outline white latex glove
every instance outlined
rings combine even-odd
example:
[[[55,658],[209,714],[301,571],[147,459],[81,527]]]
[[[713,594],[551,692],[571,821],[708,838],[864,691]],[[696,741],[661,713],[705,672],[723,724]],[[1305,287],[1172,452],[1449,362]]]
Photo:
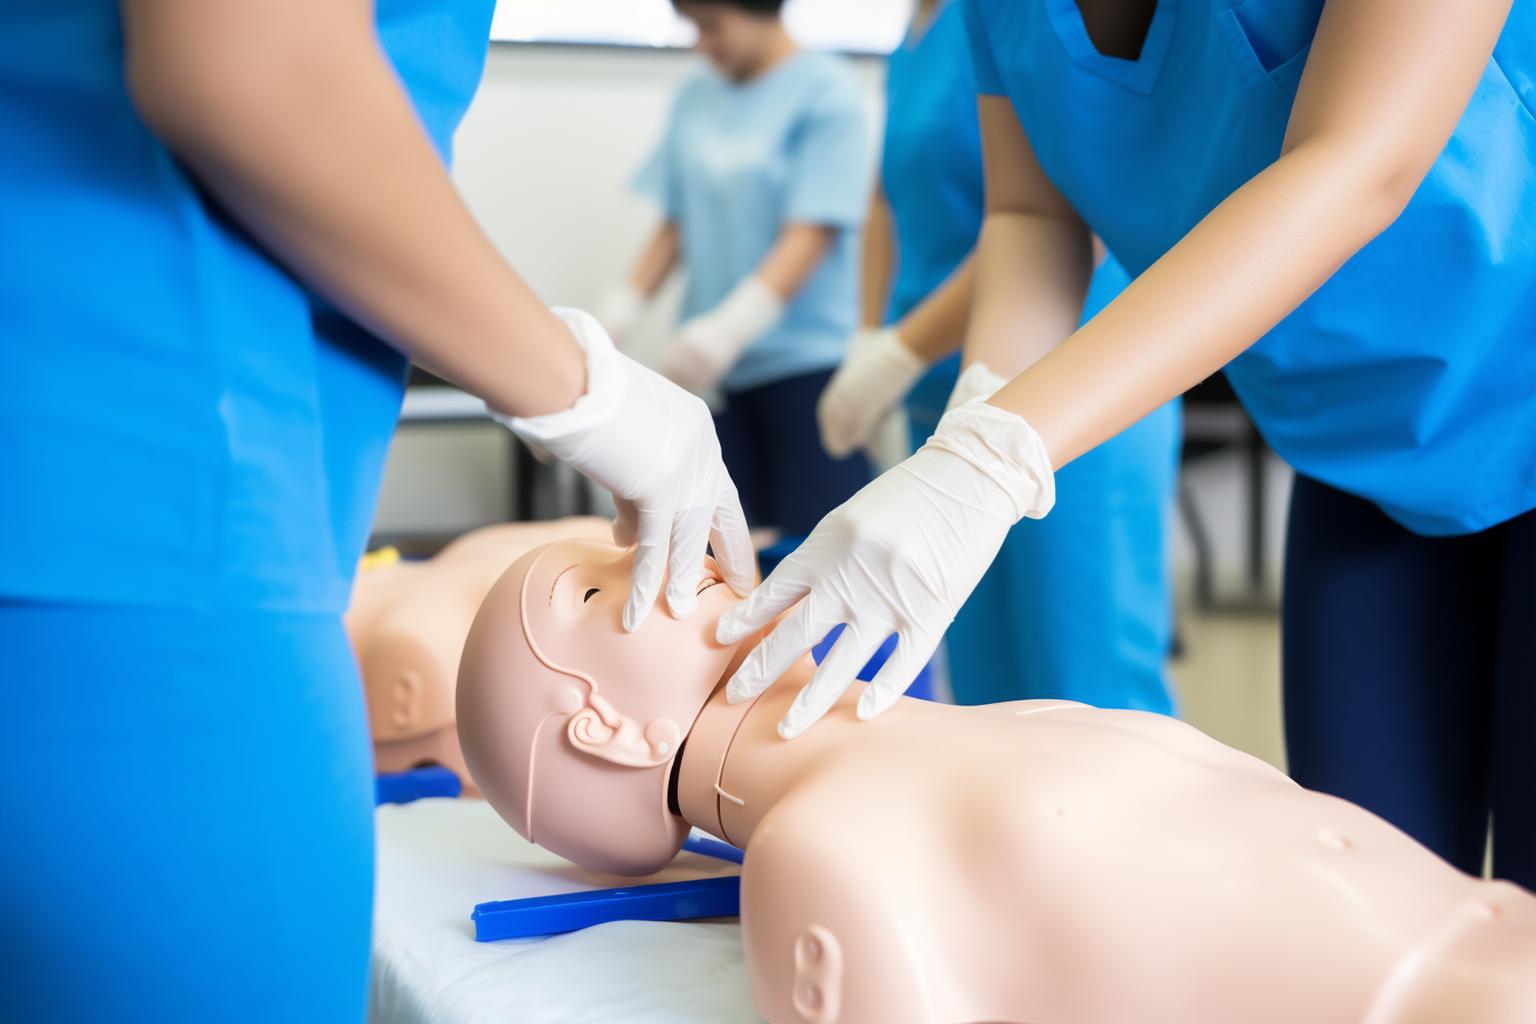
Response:
[[[586,356],[587,390],[568,410],[531,418],[495,416],[526,441],[538,445],[613,493],[618,514],[614,524],[615,542],[625,546],[637,543],[631,590],[623,612],[623,628],[632,631],[642,623],[655,602],[665,576],[668,607],[675,618],[686,618],[697,608],[696,590],[703,571],[706,542],[711,543],[726,582],[740,595],[750,590],[755,576],[754,554],[737,492],[725,468],[711,417],[703,402],[617,350],[596,318],[575,309],[552,310],[568,326]]]
[[[673,344],[662,353],[659,366],[661,374],[696,394],[716,386],[751,344],[774,327],[784,315],[784,303],[774,291],[754,275],[748,275],[716,307],[683,323]]]
[[[823,448],[835,459],[845,458],[857,449],[867,445],[884,417],[905,395],[925,370],[927,364],[908,349],[893,328],[863,328],[850,338],[844,361],[834,373],[818,400],[816,414]]]
[[[989,399],[1009,381],[996,374],[982,362],[973,362],[960,374],[946,404],[946,412],[977,398]]]
[[[932,654],[946,628],[994,558],[1011,526],[1022,517],[1041,518],[1054,502],[1054,480],[1045,445],[1025,419],[977,400],[946,413],[929,441],[915,454],[869,484],[823,519],[804,542],[746,600],[721,619],[716,636],[721,643],[734,643],[769,625],[780,613],[789,613],[748,655],[727,686],[728,700],[738,702],[756,697],[840,622],[848,625],[780,724],[780,736],[793,738],[815,723],[835,702],[884,640],[896,634],[896,650],[858,700],[858,717],[870,719],[893,705]]]
[[[605,294],[594,311],[596,318],[614,341],[621,343],[641,317],[647,304],[647,298],[629,282],[625,281],[609,289]]]

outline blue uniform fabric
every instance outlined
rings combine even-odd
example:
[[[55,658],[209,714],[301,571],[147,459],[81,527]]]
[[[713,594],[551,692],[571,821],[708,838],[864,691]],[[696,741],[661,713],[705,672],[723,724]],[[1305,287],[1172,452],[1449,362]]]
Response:
[[[899,319],[936,290],[974,249],[983,217],[984,187],[976,94],[961,11],[949,0],[944,0],[925,26],[910,34],[888,58],[886,81],[886,123],[881,158],[881,185],[892,215],[897,258],[887,309],[887,322]],[[958,352],[936,363],[909,392],[905,403],[912,420],[935,424],[943,412],[958,376],[960,359]]]
[[[371,756],[360,680],[340,621],[329,614],[0,603],[0,645],[10,666],[10,707],[0,728],[0,904],[6,908],[0,950],[6,964],[0,1020],[148,1024],[179,1022],[335,1024],[365,1019],[373,858]]]
[[[1536,507],[1536,230],[1536,0],[1516,0],[1498,45],[1455,132],[1401,216],[1270,333],[1227,367],[1227,376],[1269,443],[1299,472],[1374,502],[1415,533],[1438,535],[1474,532]],[[1009,97],[1045,173],[1133,276],[1140,274],[1228,195],[1276,159],[1324,0],[1159,0],[1138,60],[1101,56],[1091,43],[1074,0],[965,0],[979,90]]]
[[[365,1013],[372,880],[371,772],[360,681],[339,619],[366,536],[404,382],[405,360],[296,282],[201,189],[137,117],[123,83],[123,33],[115,0],[13,0],[0,15],[0,314],[0,545],[0,645],[11,667],[0,820],[27,823],[0,843],[0,905],[7,907],[0,1019],[78,1021],[360,1021]],[[380,0],[379,37],[415,101],[425,129],[443,154],[481,74],[493,3]]]
[[[1464,871],[1480,875],[1491,818],[1493,874],[1536,890],[1536,818],[1531,809],[1536,786],[1536,540],[1536,510],[1475,534],[1424,538],[1393,521],[1374,504],[1305,477],[1297,477],[1292,494],[1285,573],[1283,644],[1286,744],[1290,772],[1299,783],[1347,798],[1384,816]]]
[[[1166,544],[1176,484],[1181,443],[1180,403],[1175,400],[1061,469],[1056,476],[1057,503],[1045,519],[1023,521],[1011,530],[993,562],[947,630],[944,645],[953,696],[962,705],[1042,698],[1072,699],[1096,706],[1173,713],[1175,708],[1165,673],[1173,625],[1173,587]],[[1086,322],[1129,283],[1120,267],[1108,261],[1097,270],[1084,308]],[[913,444],[920,445],[938,424],[912,414]]]
[[[840,229],[827,255],[788,304],[780,324],[754,342],[723,380],[726,390],[742,390],[838,365],[855,324],[858,233],[868,205],[868,143],[862,92],[851,71],[840,58],[802,50],[748,83],[737,84],[707,70],[687,81],[674,102],[662,140],[637,178],[637,187],[660,203],[664,216],[677,223],[688,282],[681,313],[685,319],[710,310],[761,263],[787,222],[810,222]]]
[[[1023,522],[1011,531],[997,557],[945,634],[945,647],[954,699],[967,704],[1046,697],[1067,698],[1102,706],[1169,712],[1173,709],[1164,669],[1171,637],[1172,595],[1165,545],[1180,443],[1178,404],[1173,402],[1059,472],[1056,507],[1044,520]],[[983,182],[975,91],[961,12],[955,4],[944,4],[921,35],[910,38],[891,55],[887,75],[888,117],[882,161],[882,184],[893,215],[898,260],[887,319],[897,320],[942,284],[974,247],[983,217]],[[958,358],[942,361],[919,382],[906,401],[915,448],[936,428],[956,378]],[[1097,271],[1085,310],[1090,317],[1127,284],[1126,274],[1111,261]]]

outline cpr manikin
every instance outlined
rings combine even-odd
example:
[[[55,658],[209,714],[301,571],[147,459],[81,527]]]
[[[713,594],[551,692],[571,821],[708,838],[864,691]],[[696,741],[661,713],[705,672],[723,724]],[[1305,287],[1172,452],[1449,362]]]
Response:
[[[747,848],[741,903],[743,939],[757,1009],[772,1024],[987,1022],[1511,1022],[1536,1020],[1536,897],[1508,883],[1479,881],[1456,871],[1398,830],[1350,803],[1299,788],[1278,771],[1167,717],[1044,700],[961,708],[905,699],[874,721],[857,721],[850,691],[816,728],[787,743],[776,731],[799,685],[776,685],[752,703],[727,704],[722,685],[746,650],[714,644],[714,622],[738,600],[710,574],[701,582],[700,613],[685,622],[655,614],[634,634],[620,628],[630,557],[610,544],[566,540],[525,554],[491,590],[470,632],[461,667],[457,714],[465,756],[482,793],[520,834],[593,870],[643,875],[668,863],[692,824]]]
[[[479,604],[503,572],[528,550],[559,538],[610,536],[609,522],[591,516],[546,522],[503,524],[472,531],[453,541],[430,560],[412,561],[365,559],[356,576],[345,625],[364,683],[376,771],[401,772],[427,764],[439,764],[452,770],[469,785],[454,724],[454,694],[460,654]]]

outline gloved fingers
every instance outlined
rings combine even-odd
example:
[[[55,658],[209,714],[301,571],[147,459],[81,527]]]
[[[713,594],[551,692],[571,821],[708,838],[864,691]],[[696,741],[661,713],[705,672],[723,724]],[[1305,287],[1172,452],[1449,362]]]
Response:
[[[697,608],[697,593],[699,581],[703,572],[706,542],[708,538],[711,513],[707,508],[684,509],[676,515],[671,528],[670,548],[668,554],[668,579],[666,590],[667,605],[674,618],[685,619],[692,615]]]
[[[848,398],[841,394],[840,377],[835,374],[818,399],[816,416],[821,442],[828,455],[835,459],[845,458],[857,443],[850,438],[852,432],[850,424]]]
[[[880,641],[869,643],[850,624],[838,639],[817,669],[811,681],[800,692],[778,727],[779,735],[785,739],[793,739],[807,730],[824,716],[843,694],[861,669],[878,650]]]
[[[816,643],[820,636],[812,636],[812,620],[808,604],[803,604],[776,626],[746,657],[727,685],[726,693],[729,703],[737,703],[754,698],[763,692]]]
[[[628,633],[638,629],[650,612],[660,591],[665,572],[671,523],[671,513],[641,508],[637,515],[637,541],[630,593],[623,610],[623,627]]]
[[[769,625],[773,619],[807,594],[810,588],[801,573],[800,562],[806,545],[802,546],[782,561],[766,579],[740,604],[722,617],[717,627],[716,641],[723,645],[734,644]]]
[[[633,501],[615,498],[616,515],[612,525],[613,540],[617,546],[626,548],[635,544],[638,538],[638,508]]]
[[[716,561],[727,583],[738,596],[745,597],[751,592],[758,577],[755,553],[738,493],[734,485],[727,482],[717,502],[712,519],[709,537]]]
[[[935,645],[925,645],[915,642],[910,632],[899,633],[896,648],[860,697],[857,707],[858,718],[868,721],[890,709],[907,690],[932,655]]]

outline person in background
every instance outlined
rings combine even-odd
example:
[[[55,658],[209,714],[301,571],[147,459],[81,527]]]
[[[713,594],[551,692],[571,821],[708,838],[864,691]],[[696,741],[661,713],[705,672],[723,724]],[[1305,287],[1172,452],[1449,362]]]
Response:
[[[962,704],[1057,696],[1100,706],[1171,712],[1172,704],[1164,675],[1171,634],[1172,590],[1165,544],[1180,442],[1177,401],[1160,408],[1058,474],[1055,513],[1040,523],[1016,527],[944,635],[952,694]],[[934,432],[956,385],[975,277],[973,252],[984,215],[984,185],[974,83],[962,14],[953,0],[921,0],[909,35],[888,59],[887,114],[880,184],[872,201],[863,244],[862,308],[865,326],[851,339],[847,356],[818,401],[821,441],[835,458],[869,443],[883,418],[904,400],[914,451]],[[1128,277],[1108,258],[1098,265],[1083,313],[1086,321],[1125,286]]]
[[[848,66],[833,56],[799,49],[779,18],[780,0],[677,0],[674,7],[698,29],[698,47],[712,67],[685,82],[674,103],[663,138],[639,176],[638,186],[659,204],[663,218],[628,277],[599,307],[598,317],[621,340],[647,300],[676,267],[688,275],[680,328],[659,360],[662,373],[696,393],[720,392],[716,424],[723,452],[750,522],[801,537],[822,517],[869,480],[871,468],[862,452],[831,460],[818,444],[813,410],[855,324],[858,233],[867,203],[868,145],[862,91]]]
[[[638,547],[624,624],[636,629],[664,588],[668,614],[690,614],[708,540],[743,593],[754,579],[751,545],[703,402],[619,353],[590,315],[546,307],[497,252],[457,194],[445,167],[451,136],[481,77],[492,14],[491,0],[262,0],[8,0],[0,15],[0,415],[0,635],[9,695],[0,741],[0,1021],[362,1022],[366,1012],[373,871],[373,787],[362,688],[341,619],[368,530],[410,358],[479,396],[516,430],[615,493],[618,541]]]

